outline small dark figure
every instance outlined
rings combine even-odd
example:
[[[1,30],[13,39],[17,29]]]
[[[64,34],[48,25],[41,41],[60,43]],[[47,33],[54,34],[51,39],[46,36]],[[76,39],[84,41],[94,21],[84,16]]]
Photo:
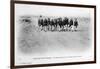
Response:
[[[75,32],[78,26],[78,22],[76,18],[74,22],[75,30]]]
[[[77,18],[76,20],[75,18],[74,25],[77,29],[78,23]]]
[[[47,30],[50,31],[50,18],[48,18],[47,21]]]
[[[44,19],[44,30],[46,33],[47,29],[47,21],[48,23],[47,19]]]
[[[64,27],[64,31],[68,30],[67,27],[68,29],[69,21],[69,20],[66,16],[63,21]]]
[[[67,26],[69,25],[68,18],[66,16],[63,21],[64,25],[68,25]]]
[[[41,24],[41,19],[38,19],[38,25],[40,28]]]
[[[73,20],[71,19],[69,23],[69,27],[71,27],[73,24]]]

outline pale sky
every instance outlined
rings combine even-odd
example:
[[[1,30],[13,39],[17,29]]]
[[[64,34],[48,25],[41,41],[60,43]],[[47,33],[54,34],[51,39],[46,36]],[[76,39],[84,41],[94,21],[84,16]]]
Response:
[[[66,7],[68,6],[65,7],[53,6],[39,5],[34,5],[30,4],[32,5],[26,4],[15,4],[15,14],[16,12],[18,16],[23,15],[35,15],[39,16],[37,15],[50,16],[70,16],[79,17],[77,16],[82,17],[90,17],[91,11],[92,10],[94,9],[90,8],[86,8],[72,7]]]

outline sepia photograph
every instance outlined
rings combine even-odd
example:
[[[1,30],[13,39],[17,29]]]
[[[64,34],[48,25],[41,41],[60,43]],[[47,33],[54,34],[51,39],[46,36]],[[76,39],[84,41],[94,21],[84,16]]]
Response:
[[[33,67],[36,65],[42,65],[40,66],[47,64],[57,64],[66,63],[64,64],[87,62],[95,62],[95,35],[95,6],[76,5],[70,6],[72,5],[63,5],[59,4],[55,5],[51,3],[47,4],[45,3],[41,3],[33,2],[33,4],[31,3],[25,3],[15,2],[14,5],[14,44],[15,42],[13,49],[14,47],[14,65],[20,67],[22,64],[22,68],[24,66],[33,65]]]

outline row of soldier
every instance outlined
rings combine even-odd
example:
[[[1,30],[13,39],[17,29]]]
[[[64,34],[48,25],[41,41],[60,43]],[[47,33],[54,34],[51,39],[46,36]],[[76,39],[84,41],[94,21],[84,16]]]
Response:
[[[75,17],[75,19],[70,19],[66,17],[62,18],[39,18],[38,21],[38,25],[40,29],[41,27],[41,30],[46,32],[47,31],[76,31],[78,26],[78,21]]]

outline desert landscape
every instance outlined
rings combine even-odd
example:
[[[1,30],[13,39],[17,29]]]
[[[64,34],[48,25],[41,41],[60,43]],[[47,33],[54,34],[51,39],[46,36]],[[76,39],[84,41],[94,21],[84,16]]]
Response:
[[[80,52],[87,50],[90,45],[91,40],[90,36],[91,37],[89,33],[91,32],[90,25],[90,19],[87,18],[88,19],[84,20],[85,18],[81,19],[83,18],[79,18],[78,21],[79,23],[78,30],[73,32],[72,31],[60,32],[53,32],[47,31],[49,32],[39,31],[38,27],[36,27],[34,23],[36,21],[33,21],[33,22],[29,24],[19,23],[20,26],[19,27],[21,26],[20,30],[17,32],[20,33],[17,39],[18,39],[18,44],[19,50],[21,53],[30,54],[45,54],[47,53],[48,55],[49,52],[53,54],[56,53],[60,52],[61,51],[65,51],[65,52],[74,50],[72,51],[74,52],[78,52],[82,51]]]

